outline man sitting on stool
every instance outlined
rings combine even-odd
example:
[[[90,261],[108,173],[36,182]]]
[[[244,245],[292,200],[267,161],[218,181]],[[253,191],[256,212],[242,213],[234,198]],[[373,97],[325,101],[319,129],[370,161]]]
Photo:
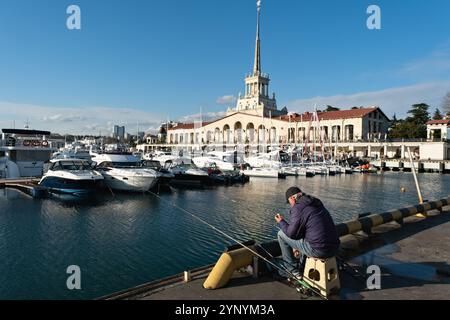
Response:
[[[296,269],[296,258],[300,257],[300,263],[304,264],[306,257],[326,259],[335,256],[339,247],[340,241],[331,215],[320,200],[311,196],[303,194],[301,190],[295,186],[287,190],[286,195],[286,200],[291,205],[289,224],[279,213],[274,217],[280,229],[278,233],[278,240],[281,248],[283,260],[287,266],[288,270],[295,276],[300,276],[302,270]]]

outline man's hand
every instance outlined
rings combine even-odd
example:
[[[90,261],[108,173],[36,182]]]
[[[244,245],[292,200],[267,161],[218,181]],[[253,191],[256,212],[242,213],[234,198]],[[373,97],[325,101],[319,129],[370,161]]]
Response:
[[[279,214],[278,213],[275,217],[275,219],[278,225],[282,220],[284,220],[283,216],[282,216]]]

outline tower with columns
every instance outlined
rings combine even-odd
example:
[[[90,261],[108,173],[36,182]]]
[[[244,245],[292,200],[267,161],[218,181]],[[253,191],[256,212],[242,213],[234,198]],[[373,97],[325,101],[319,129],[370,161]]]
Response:
[[[255,51],[253,72],[245,77],[245,92],[243,96],[239,96],[237,103],[236,109],[228,111],[229,113],[238,112],[248,113],[266,117],[270,116],[278,116],[283,115],[287,112],[279,111],[278,109],[274,92],[270,97],[269,88],[270,79],[269,75],[262,72],[261,63],[260,19],[261,17],[261,0],[257,0],[257,19]]]

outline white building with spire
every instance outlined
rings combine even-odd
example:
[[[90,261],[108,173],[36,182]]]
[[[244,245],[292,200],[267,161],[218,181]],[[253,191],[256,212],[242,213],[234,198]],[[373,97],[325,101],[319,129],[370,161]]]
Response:
[[[287,111],[281,112],[277,109],[277,104],[274,92],[270,98],[269,87],[270,79],[269,75],[262,72],[261,63],[261,46],[260,35],[261,13],[261,4],[259,0],[257,3],[257,26],[255,47],[253,72],[247,75],[245,79],[245,93],[243,97],[239,96],[236,108],[227,111],[227,115],[231,114],[234,112],[242,112],[266,117],[283,115],[287,114]]]
[[[261,40],[260,36],[261,24],[261,3],[257,0],[257,13],[256,36],[253,71],[245,79],[245,94],[239,97],[235,108],[229,108],[225,117],[210,122],[194,123],[175,123],[167,130],[167,145],[191,149],[207,145],[213,145],[233,148],[237,145],[255,146],[260,147],[268,144],[287,143],[302,143],[319,139],[325,143],[350,141],[349,142],[371,139],[382,139],[386,134],[390,125],[390,120],[378,107],[354,108],[350,110],[297,114],[289,114],[286,108],[278,110],[275,94],[269,94],[270,76],[262,72],[261,59]]]

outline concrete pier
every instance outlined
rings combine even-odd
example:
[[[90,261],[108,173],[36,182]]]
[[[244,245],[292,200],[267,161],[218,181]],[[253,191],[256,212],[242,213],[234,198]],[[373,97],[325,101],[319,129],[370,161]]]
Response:
[[[418,161],[413,161],[415,169],[419,172],[440,173],[450,173],[450,161],[446,160],[439,161],[427,160],[422,160]],[[412,168],[411,162],[406,159],[394,159],[390,160],[381,160],[371,161],[371,165],[375,167],[380,170],[387,171],[400,171],[411,172]]]
[[[341,293],[336,299],[353,300],[372,300],[384,299],[388,300],[443,299],[450,297],[450,208],[446,206],[442,213],[438,210],[428,211],[428,218],[424,219],[414,216],[404,219],[402,224],[392,222],[373,228],[370,234],[360,232],[342,237],[339,257],[346,261],[347,267],[340,271],[341,283]],[[183,282],[183,274],[177,275],[163,282],[158,281],[103,298],[108,299],[169,300],[298,300],[302,298],[299,293],[285,282],[276,280],[269,276],[254,278],[248,270],[236,271],[230,282],[225,288],[216,290],[205,290],[202,286],[212,267],[208,266],[193,273],[191,282]],[[380,290],[367,290],[367,268],[372,265],[380,266],[382,273]],[[317,296],[309,299],[319,299]]]
[[[35,179],[26,179],[4,180],[0,180],[0,188],[9,188],[17,190],[31,197],[39,199],[48,197],[49,194],[47,188],[38,185],[39,179]]]

